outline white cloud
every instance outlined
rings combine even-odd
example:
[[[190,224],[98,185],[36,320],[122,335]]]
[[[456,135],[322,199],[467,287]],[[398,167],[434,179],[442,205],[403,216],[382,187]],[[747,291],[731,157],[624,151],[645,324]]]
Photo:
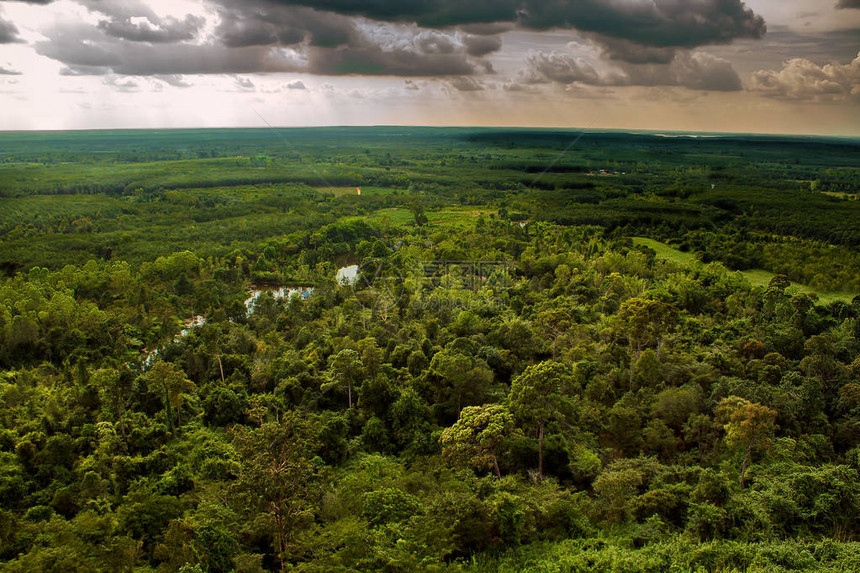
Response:
[[[752,74],[751,89],[770,97],[793,100],[827,101],[860,100],[860,53],[854,60],[847,64],[832,63],[819,66],[807,59],[795,58],[784,63],[782,70],[761,70]]]

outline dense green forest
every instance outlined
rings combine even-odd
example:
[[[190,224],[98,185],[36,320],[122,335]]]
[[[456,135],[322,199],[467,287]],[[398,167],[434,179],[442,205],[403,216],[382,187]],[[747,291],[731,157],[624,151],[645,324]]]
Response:
[[[860,221],[860,144],[857,140],[750,136],[698,137],[529,130],[333,128],[306,130],[192,130],[0,134],[0,571],[454,571],[475,572],[551,571],[860,571]]]

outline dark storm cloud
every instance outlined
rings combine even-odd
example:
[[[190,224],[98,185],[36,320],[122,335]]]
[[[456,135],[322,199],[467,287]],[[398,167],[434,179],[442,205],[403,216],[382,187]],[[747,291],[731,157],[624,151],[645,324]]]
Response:
[[[354,16],[360,16],[380,21],[397,22],[416,22],[420,27],[440,28],[466,24],[477,24],[514,21],[517,16],[517,6],[521,3],[514,0],[363,0],[266,0],[269,4],[290,6],[303,5],[319,10]]]
[[[277,44],[288,46],[300,43],[306,38],[306,32],[284,17],[275,15],[270,11],[261,11],[252,4],[247,4],[236,9],[224,9],[219,14],[220,22],[215,32],[216,36],[227,46],[232,47],[263,46]]]
[[[638,64],[667,64],[672,62],[677,52],[677,48],[666,47],[644,46],[622,38],[601,38],[593,34],[589,34],[590,37],[603,46],[605,54],[609,59]]]
[[[578,84],[597,86],[680,86],[695,90],[722,91],[737,91],[743,88],[740,79],[728,60],[701,53],[682,52],[677,54],[670,64],[639,64],[621,63],[608,72],[601,72],[583,59],[563,54],[553,53],[549,54],[541,53],[532,54],[527,60],[528,66],[522,76],[522,83],[556,83],[565,85]]]
[[[860,0],[840,0],[837,4],[837,8],[842,9],[860,9]]]
[[[521,27],[542,30],[557,28],[574,28],[605,40],[611,50],[614,41],[621,40],[630,44],[669,50],[727,43],[739,38],[760,38],[766,30],[764,20],[746,7],[742,0],[631,0],[624,2],[613,0],[482,0],[467,2],[460,0],[405,0],[396,2],[380,0],[267,0],[270,5],[292,6],[303,5],[322,11],[368,18],[381,21],[414,22],[422,27],[437,28],[503,23],[515,23]],[[615,56],[622,60],[633,51],[624,48]]]
[[[273,27],[264,22],[241,22],[229,20],[222,20],[222,24],[218,28],[217,32],[221,40],[226,46],[231,47],[265,46],[274,44],[278,42],[278,37]]]
[[[181,42],[197,33],[202,21],[192,16],[180,21],[145,14],[145,7],[133,0],[108,5],[92,0],[86,0],[89,8],[111,18],[95,27],[84,24],[61,24],[45,32],[49,40],[35,44],[39,53],[66,64],[70,74],[162,75],[229,73],[301,72],[328,75],[449,76],[474,74],[478,70],[492,70],[488,62],[480,62],[479,57],[496,50],[500,44],[499,38],[474,36],[455,30],[427,30],[411,26],[359,22],[353,17],[301,7],[274,6],[260,1],[231,2],[220,7],[214,42]]]
[[[179,20],[172,18],[168,18],[136,23],[129,18],[117,18],[110,20],[104,20],[99,23],[99,27],[111,36],[131,41],[155,43],[171,43],[191,40],[197,37],[198,31],[205,23],[205,19],[188,14],[184,20]]]
[[[216,36],[226,45],[232,47],[257,46],[278,44],[283,45],[294,45],[307,40],[310,45],[333,48],[347,44],[356,33],[354,20],[349,17],[333,13],[325,13],[299,6],[288,7],[276,5],[260,0],[223,0],[219,12],[220,22],[216,30]]]
[[[0,19],[0,44],[5,44],[19,42],[21,41],[18,35],[18,29],[14,24],[1,18]]]
[[[47,35],[50,41],[37,43],[38,52],[68,65],[67,73],[86,74],[166,75],[292,71],[328,75],[452,76],[493,73],[487,56],[501,49],[503,32],[516,27],[536,29],[575,28],[604,48],[604,56],[622,66],[621,75],[632,82],[652,66],[644,81],[701,87],[695,89],[728,89],[737,75],[699,56],[689,56],[689,49],[705,44],[726,43],[736,38],[759,38],[764,31],[764,22],[739,0],[463,0],[400,1],[368,0],[213,0],[217,19],[213,38],[195,42],[204,24],[202,17],[159,18],[143,0],[77,0],[92,11],[105,16],[97,26],[61,24]],[[667,65],[674,71],[664,80],[647,78],[659,76]],[[697,77],[709,78],[697,84]]]
[[[502,45],[502,40],[499,36],[485,35],[466,35],[462,40],[468,54],[477,57],[482,57],[488,55],[501,49]]]
[[[692,48],[705,45],[728,43],[737,38],[760,38],[765,32],[765,21],[755,14],[740,0],[636,0],[625,2],[613,0],[582,0],[574,3],[561,0],[527,2],[526,15],[522,20],[523,25],[540,29],[560,27],[572,27],[584,32],[591,32],[606,38],[616,38],[645,46],[661,48]]]
[[[492,68],[476,60],[498,50],[501,46],[501,37],[483,36],[450,30],[429,30],[410,25],[397,27],[375,24],[365,20],[360,22],[351,14],[315,10],[304,6],[260,0],[222,0],[221,21],[215,33],[226,46],[295,46],[307,56],[307,72],[328,75],[440,76],[473,74],[481,66],[485,69]],[[497,27],[490,31],[499,32]]]

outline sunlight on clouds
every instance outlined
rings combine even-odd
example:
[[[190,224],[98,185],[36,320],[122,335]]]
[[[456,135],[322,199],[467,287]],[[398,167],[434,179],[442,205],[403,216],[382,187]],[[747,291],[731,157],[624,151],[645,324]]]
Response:
[[[261,125],[258,113],[273,125],[388,124],[553,126],[857,134],[860,128],[857,97],[812,97],[792,102],[791,94],[812,92],[790,88],[799,66],[787,66],[787,61],[808,61],[802,78],[817,78],[812,72],[847,69],[857,50],[845,57],[851,31],[860,25],[860,10],[835,10],[835,0],[748,0],[745,5],[765,18],[770,33],[763,38],[694,47],[630,46],[624,40],[571,29],[533,30],[510,22],[502,26],[420,27],[413,23],[328,13],[260,0],[272,13],[260,35],[254,36],[258,5],[234,0],[77,0],[59,0],[47,5],[13,2],[0,3],[0,17],[13,24],[21,41],[0,46],[0,103],[7,112],[0,129],[53,129],[99,127],[230,126]],[[258,39],[258,43],[230,45],[228,36],[237,42]],[[853,94],[850,77],[842,92]],[[221,26],[236,17],[235,29]]]

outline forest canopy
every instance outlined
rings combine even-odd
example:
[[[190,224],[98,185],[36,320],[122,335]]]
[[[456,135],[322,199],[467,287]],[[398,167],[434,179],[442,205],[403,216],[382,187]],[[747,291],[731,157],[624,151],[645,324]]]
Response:
[[[284,131],[287,143],[265,130],[0,135],[0,530],[0,569],[7,571],[698,571],[860,570],[860,230],[858,144],[853,140],[735,137],[680,140],[638,134],[381,128]]]

